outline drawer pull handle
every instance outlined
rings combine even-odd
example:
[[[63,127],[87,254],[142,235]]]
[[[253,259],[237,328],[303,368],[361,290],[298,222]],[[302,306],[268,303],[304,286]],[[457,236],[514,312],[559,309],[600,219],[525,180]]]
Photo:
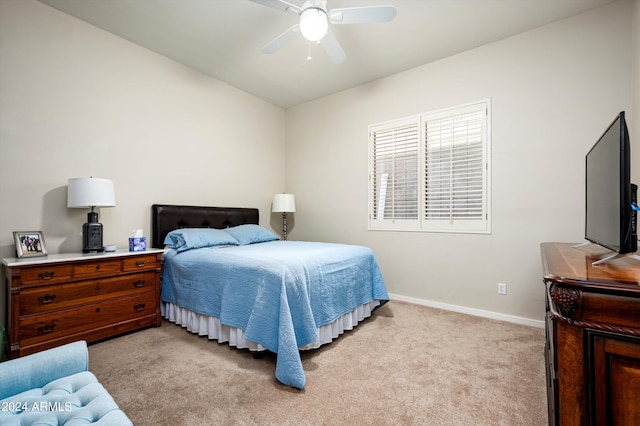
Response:
[[[97,307],[99,308],[96,308],[95,312],[96,310],[96,313],[99,313],[101,310],[101,308]]]
[[[144,267],[146,265],[146,261],[137,261],[136,264],[136,266],[140,267]]]
[[[41,334],[47,334],[53,332],[56,325],[55,323],[51,323],[40,327],[38,327],[38,332]]]
[[[146,304],[142,303],[134,306],[134,310],[138,312],[144,310]]]
[[[100,284],[99,282],[96,282],[95,290],[98,291],[101,289]]]
[[[145,283],[145,280],[138,280],[133,283],[134,287],[139,288],[144,287]]]
[[[96,264],[96,270],[100,270],[101,266],[99,263],[97,266]]]
[[[42,305],[52,303],[53,301],[56,297],[56,295],[48,295],[48,294],[38,298],[38,299]]]
[[[54,271],[48,271],[39,274],[39,278],[42,280],[47,280],[52,279],[55,273]]]

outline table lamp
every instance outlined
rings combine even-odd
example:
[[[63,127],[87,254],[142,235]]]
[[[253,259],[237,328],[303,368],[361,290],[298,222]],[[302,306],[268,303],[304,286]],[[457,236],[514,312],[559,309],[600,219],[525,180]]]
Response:
[[[115,207],[115,198],[113,181],[108,179],[96,178],[91,177],[89,178],[70,178],[68,181],[68,193],[67,208],[89,208],[92,210],[88,213],[87,222],[83,226],[83,253],[98,252],[104,251],[103,240],[103,228],[102,224],[98,222],[98,213],[93,210],[97,207]]]
[[[287,213],[291,213],[296,212],[295,202],[295,198],[293,194],[287,194],[283,193],[281,194],[276,194],[273,199],[272,208],[272,212],[281,212],[283,217],[283,238],[286,242],[287,238],[287,224],[286,217]]]

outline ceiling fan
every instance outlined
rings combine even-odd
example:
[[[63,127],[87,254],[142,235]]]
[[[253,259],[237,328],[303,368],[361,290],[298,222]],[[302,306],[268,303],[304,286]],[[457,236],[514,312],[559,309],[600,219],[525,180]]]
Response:
[[[320,44],[334,63],[343,63],[346,59],[346,54],[331,30],[329,23],[334,24],[349,24],[387,22],[393,20],[397,13],[394,6],[372,6],[331,9],[327,10],[326,6],[327,0],[306,0],[300,7],[282,0],[249,0],[259,4],[299,16],[299,22],[288,29],[262,48],[262,52],[267,54],[274,53],[299,34],[311,42],[316,42]]]

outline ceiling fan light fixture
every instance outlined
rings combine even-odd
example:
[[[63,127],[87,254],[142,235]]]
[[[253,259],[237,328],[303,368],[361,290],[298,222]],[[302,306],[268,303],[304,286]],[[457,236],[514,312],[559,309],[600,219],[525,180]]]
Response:
[[[323,9],[315,7],[309,7],[302,11],[300,15],[300,31],[307,40],[314,42],[321,40],[327,33],[328,29],[328,18],[326,13]]]

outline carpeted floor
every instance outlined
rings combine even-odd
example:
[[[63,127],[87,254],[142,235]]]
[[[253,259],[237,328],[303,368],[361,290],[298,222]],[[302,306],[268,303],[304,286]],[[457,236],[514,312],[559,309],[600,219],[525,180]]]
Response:
[[[90,368],[136,425],[179,425],[248,424],[334,425],[338,424],[419,425],[547,425],[547,413],[544,356],[544,330],[401,302],[391,301],[354,329],[328,345],[302,354],[307,383],[302,391],[282,385],[275,378],[275,358],[272,353],[258,360],[248,351],[238,350],[190,333],[181,327],[165,321],[161,327],[148,329],[95,344],[90,346]]]

